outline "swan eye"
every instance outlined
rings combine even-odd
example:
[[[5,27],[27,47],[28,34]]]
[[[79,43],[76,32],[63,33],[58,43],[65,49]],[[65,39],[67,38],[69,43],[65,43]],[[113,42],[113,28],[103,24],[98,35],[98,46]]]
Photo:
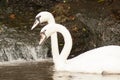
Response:
[[[46,30],[42,31],[41,33],[45,34]]]
[[[39,21],[39,18],[42,16],[39,16],[34,19]]]

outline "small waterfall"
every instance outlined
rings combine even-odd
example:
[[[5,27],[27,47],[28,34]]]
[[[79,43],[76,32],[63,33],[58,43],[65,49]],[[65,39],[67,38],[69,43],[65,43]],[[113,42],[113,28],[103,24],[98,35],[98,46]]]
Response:
[[[0,52],[0,62],[6,61],[10,61],[19,59],[30,60],[36,60],[44,58],[47,58],[47,54],[48,48],[44,48],[41,46],[34,46],[28,45],[24,43],[18,43],[20,44],[14,43],[16,44],[11,44],[11,45],[7,47],[3,46],[5,47],[1,47]]]
[[[21,59],[24,60],[29,61],[33,60],[37,60],[45,58],[47,58],[48,48],[48,47],[44,46],[46,45],[40,46],[38,45],[39,39],[39,33],[36,34],[31,32],[27,30],[23,31],[25,30],[21,30],[12,28],[7,28],[6,26],[2,26],[1,28],[2,32],[0,34],[0,62],[13,61]]]

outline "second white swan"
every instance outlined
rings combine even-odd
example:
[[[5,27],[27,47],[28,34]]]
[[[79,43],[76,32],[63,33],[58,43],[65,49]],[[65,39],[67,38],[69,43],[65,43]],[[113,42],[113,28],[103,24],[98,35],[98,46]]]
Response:
[[[63,48],[60,54],[55,54],[54,55],[55,51],[58,51],[57,53],[59,52],[58,50],[58,45],[56,44],[52,44],[50,45],[54,45],[54,49],[52,49],[54,53],[52,53],[53,57],[53,60],[55,65],[55,69],[58,71],[70,71],[74,72],[91,73],[96,73],[100,74],[104,73],[113,74],[120,74],[120,46],[113,46],[115,45],[106,46],[94,49],[81,54],[82,55],[80,55],[76,57],[71,59],[67,59],[70,53],[72,46],[72,38],[69,31],[63,26],[59,24],[54,23],[50,23],[49,21],[48,26],[47,24],[44,28],[43,27],[40,33],[41,37],[39,44],[41,44],[44,40],[45,42],[45,39],[53,35],[57,32],[61,33],[62,34],[64,39],[64,43],[65,43]],[[49,20],[49,19],[47,20],[48,22]],[[42,22],[42,21],[43,20],[39,21]],[[54,39],[50,39],[53,40],[54,40]],[[41,15],[40,17],[42,17]],[[53,37],[55,38],[55,36]]]

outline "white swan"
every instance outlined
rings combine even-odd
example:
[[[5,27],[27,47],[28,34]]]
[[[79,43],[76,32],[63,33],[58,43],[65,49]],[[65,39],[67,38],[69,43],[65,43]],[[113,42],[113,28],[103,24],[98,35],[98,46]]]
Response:
[[[35,18],[35,21],[31,29],[32,30],[39,24],[46,22],[49,24],[56,24],[55,21],[55,20],[52,14],[46,11],[41,11],[43,12],[38,13]],[[58,45],[57,33],[53,33],[55,34],[51,35],[51,42],[52,46],[51,44],[52,52],[54,55],[53,54],[53,59],[55,59],[57,57],[59,56],[59,52]],[[52,60],[54,61],[56,60]],[[55,57],[55,58],[54,58],[54,57]]]
[[[70,34],[68,30],[63,26],[59,24],[56,24],[55,21],[50,23],[49,18],[53,15],[48,12],[44,12],[49,14],[45,14],[42,16],[38,18],[40,19],[36,21],[38,21],[42,23],[42,22],[47,21],[48,21],[48,25],[47,25],[43,28],[42,29],[40,33],[41,37],[40,43],[38,44],[41,44],[45,39],[49,37],[49,36],[53,36],[53,38],[51,37],[52,45],[51,43],[52,47],[52,51],[53,59],[55,65],[55,69],[58,71],[70,71],[75,72],[92,73],[96,73],[100,74],[105,73],[116,74],[120,74],[120,46],[113,46],[115,45],[106,46],[94,49],[81,54],[82,55],[80,55],[76,57],[71,59],[67,59],[68,55],[69,56],[72,46],[72,39]],[[55,35],[57,31],[58,32],[62,34],[64,39],[65,44],[64,45],[63,49],[60,54],[59,56],[58,45],[56,39],[54,33]],[[53,41],[54,39],[55,37],[55,42]],[[43,18],[44,16],[45,18],[45,19]],[[56,53],[54,52],[57,51]],[[53,46],[54,44],[54,48]],[[34,28],[34,25],[33,26]]]

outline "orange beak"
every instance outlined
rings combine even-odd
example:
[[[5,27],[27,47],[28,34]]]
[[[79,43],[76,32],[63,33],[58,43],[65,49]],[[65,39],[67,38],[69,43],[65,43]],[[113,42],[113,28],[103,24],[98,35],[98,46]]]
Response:
[[[41,39],[40,37],[39,45],[41,45],[47,38],[47,37],[44,32],[41,32],[40,35]]]

